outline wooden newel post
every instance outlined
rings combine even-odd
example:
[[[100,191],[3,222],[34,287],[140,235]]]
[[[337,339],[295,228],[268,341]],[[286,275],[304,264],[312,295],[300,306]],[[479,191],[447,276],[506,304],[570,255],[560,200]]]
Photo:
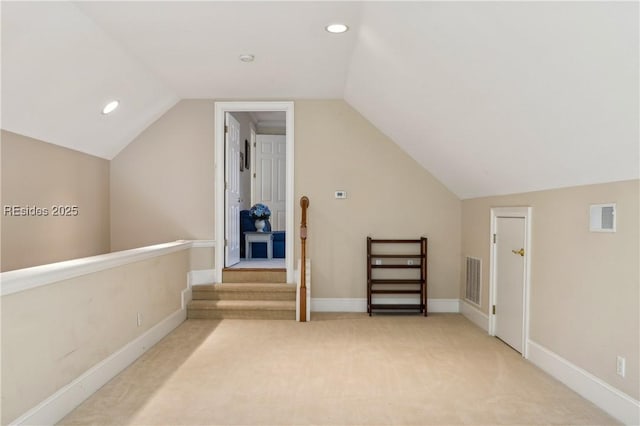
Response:
[[[301,225],[300,229],[301,247],[301,254],[300,299],[300,322],[306,322],[307,303],[306,274],[306,249],[307,227],[306,218],[309,201],[308,197],[304,196],[300,199],[301,213]]]

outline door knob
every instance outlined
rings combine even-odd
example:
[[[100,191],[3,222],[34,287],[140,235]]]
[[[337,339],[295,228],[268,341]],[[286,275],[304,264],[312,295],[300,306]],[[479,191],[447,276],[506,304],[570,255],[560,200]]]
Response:
[[[512,250],[512,253],[517,254],[521,255],[519,256],[524,256],[525,251],[524,250],[522,247],[520,250]]]

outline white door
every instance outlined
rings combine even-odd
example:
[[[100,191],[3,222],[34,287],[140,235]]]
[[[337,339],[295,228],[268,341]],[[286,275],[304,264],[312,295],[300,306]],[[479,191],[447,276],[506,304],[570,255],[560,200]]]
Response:
[[[256,135],[256,160],[255,179],[252,203],[262,203],[268,206],[272,213],[270,220],[273,231],[282,231],[286,230],[286,137],[283,135]]]
[[[225,138],[225,244],[225,267],[232,266],[240,261],[240,218],[239,218],[240,206],[240,126],[237,120],[227,112],[225,118],[226,129]]]
[[[525,271],[524,266],[525,259],[524,255],[525,239],[525,219],[521,217],[496,217],[495,256],[496,291],[495,300],[495,335],[522,354],[523,348],[524,298]]]

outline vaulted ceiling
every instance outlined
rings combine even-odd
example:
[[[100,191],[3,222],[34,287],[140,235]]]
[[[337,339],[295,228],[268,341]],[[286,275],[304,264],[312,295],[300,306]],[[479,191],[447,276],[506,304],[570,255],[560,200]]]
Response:
[[[109,159],[179,100],[184,98],[259,99],[343,98],[461,198],[467,198],[638,178],[640,174],[639,129],[639,30],[637,2],[343,2],[314,1],[284,2],[2,2],[2,128]],[[345,22],[351,30],[338,36],[323,29],[332,22]],[[100,113],[103,104],[113,98],[121,100],[121,107],[109,116]],[[255,62],[245,63],[238,60],[240,54],[255,54]]]

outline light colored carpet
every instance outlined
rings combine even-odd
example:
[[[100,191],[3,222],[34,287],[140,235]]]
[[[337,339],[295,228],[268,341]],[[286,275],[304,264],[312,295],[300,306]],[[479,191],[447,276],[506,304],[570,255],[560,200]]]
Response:
[[[363,314],[314,314],[312,322],[244,320],[188,320],[64,419],[61,424],[173,425],[182,424],[218,425],[371,425],[540,424],[616,424],[614,419],[525,360],[516,352],[456,314],[433,314],[426,318],[419,316],[367,316]]]
[[[247,259],[241,258],[240,262],[228,268],[233,269],[256,268],[273,269],[286,268],[285,259],[281,258],[273,259],[259,259],[261,258],[253,259]]]

